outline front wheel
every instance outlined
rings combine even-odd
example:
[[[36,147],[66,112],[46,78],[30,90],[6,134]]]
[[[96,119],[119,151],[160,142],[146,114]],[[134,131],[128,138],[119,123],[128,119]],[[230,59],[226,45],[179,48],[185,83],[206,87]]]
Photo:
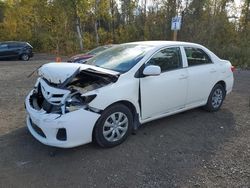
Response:
[[[212,90],[210,94],[206,105],[204,106],[205,110],[209,111],[210,112],[214,112],[219,110],[224,100],[226,93],[225,88],[220,84],[216,84]]]
[[[21,56],[21,60],[26,61],[28,61],[30,57],[29,56],[28,54],[22,54]]]
[[[94,131],[94,138],[97,144],[102,147],[113,147],[120,144],[125,141],[128,136],[131,132],[133,117],[130,111],[125,105],[121,104],[117,104],[108,108],[103,112],[96,125]]]

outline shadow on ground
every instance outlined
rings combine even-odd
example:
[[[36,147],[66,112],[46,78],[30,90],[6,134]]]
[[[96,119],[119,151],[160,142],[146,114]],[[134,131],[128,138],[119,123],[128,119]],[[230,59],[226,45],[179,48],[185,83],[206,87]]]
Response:
[[[213,113],[209,113],[200,109],[196,109],[145,124],[139,130],[136,136],[131,135],[127,141],[121,145],[117,147],[109,149],[101,149],[94,144],[90,144],[72,149],[56,149],[41,144],[31,136],[26,128],[20,128],[0,137],[0,187],[8,186],[21,187],[50,187],[54,186],[75,187],[177,187],[193,179],[194,174],[193,172],[202,167],[204,162],[209,161],[220,148],[230,137],[234,136],[235,121],[232,113],[230,110],[222,108],[219,112]]]

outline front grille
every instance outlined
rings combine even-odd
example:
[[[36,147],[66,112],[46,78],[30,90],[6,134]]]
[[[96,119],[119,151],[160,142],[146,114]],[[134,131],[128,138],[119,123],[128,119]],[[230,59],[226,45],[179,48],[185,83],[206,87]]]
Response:
[[[52,113],[50,112],[57,113],[61,113],[59,114],[63,113],[61,111],[61,106],[57,105],[50,104],[45,98],[42,104],[42,108],[48,113]]]
[[[71,90],[58,88],[58,87],[51,83],[49,83],[45,80],[41,79],[39,84],[38,87],[38,95],[41,96],[42,96],[41,108],[45,110],[48,113],[57,113],[61,114],[62,112],[61,105],[64,100],[65,102],[66,97],[70,94],[70,91]]]
[[[58,101],[56,101],[54,100],[53,104],[47,100],[44,96],[42,92],[41,85],[40,83],[37,88],[37,92],[34,92],[31,96],[29,100],[30,104],[34,109],[38,110],[42,109],[48,113],[57,113],[61,114],[62,113],[60,101],[62,100],[63,94],[52,94],[52,97],[54,97],[54,99],[58,99]]]
[[[36,133],[45,138],[46,138],[46,136],[42,130],[43,129],[39,128],[30,118],[30,122],[33,129]]]
[[[42,109],[48,113],[51,113],[62,114],[62,111],[61,106],[63,101],[65,101],[65,100],[70,93],[71,91],[67,89],[64,89],[58,88],[52,84],[46,82],[45,80],[41,79],[37,87],[37,89],[31,96],[29,100],[30,104],[33,108],[37,110],[41,110]]]
[[[61,103],[66,97],[70,92],[70,90],[58,88],[58,87],[51,84],[52,83],[47,83],[45,80],[41,79],[40,82],[40,90],[44,98],[51,104],[56,105],[60,105]]]

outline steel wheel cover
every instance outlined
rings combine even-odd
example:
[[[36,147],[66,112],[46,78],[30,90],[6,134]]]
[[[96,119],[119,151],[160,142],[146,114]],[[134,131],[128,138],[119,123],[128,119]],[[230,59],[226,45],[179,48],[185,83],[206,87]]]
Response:
[[[120,112],[116,112],[112,114],[106,119],[106,120],[103,127],[103,135],[106,140],[110,142],[112,142],[119,141],[126,133],[128,129],[128,119],[126,115],[124,113]]]
[[[221,105],[223,98],[223,91],[219,88],[215,90],[212,97],[212,104],[213,108],[217,108]]]
[[[23,60],[26,61],[30,58],[29,57],[27,54],[23,54],[22,57]]]

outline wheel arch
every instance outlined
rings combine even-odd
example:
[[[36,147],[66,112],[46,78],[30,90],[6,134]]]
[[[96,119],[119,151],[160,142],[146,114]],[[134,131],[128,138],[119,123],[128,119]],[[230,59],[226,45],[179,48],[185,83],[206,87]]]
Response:
[[[136,131],[138,128],[140,124],[139,119],[139,111],[138,113],[135,106],[132,102],[125,100],[119,100],[121,101],[117,101],[113,103],[108,106],[103,110],[101,111],[104,111],[110,107],[117,104],[122,104],[128,108],[131,112],[133,117],[133,131],[132,133]],[[97,125],[98,120],[97,120],[93,129],[92,134],[92,139],[94,142],[94,131]],[[99,119],[101,117],[100,115]]]
[[[210,94],[208,96],[207,101],[205,106],[203,106],[204,109],[210,112],[213,112],[219,110],[219,109],[222,104],[222,103],[226,96],[226,85],[225,81],[221,80],[219,81],[215,84],[211,90]],[[213,93],[212,93],[216,86],[221,86],[224,90],[224,96],[220,105],[217,109],[213,109],[209,103],[211,103],[208,101],[211,101],[211,97]]]
[[[24,60],[23,57],[23,55],[27,55],[28,56],[28,60],[27,61],[30,59],[30,55],[28,53],[24,52],[22,52],[21,54],[20,52],[19,59]],[[25,61],[26,61],[26,60],[25,59]]]
[[[222,80],[221,80],[217,82],[216,82],[210,90],[210,92],[207,96],[207,98],[206,103],[207,103],[210,95],[214,87],[219,84],[222,85],[222,86],[225,90],[225,94],[227,92],[226,89],[226,82]]]
[[[222,80],[221,80],[217,82],[214,86],[218,84],[222,85],[225,90],[226,93],[226,82]]]

